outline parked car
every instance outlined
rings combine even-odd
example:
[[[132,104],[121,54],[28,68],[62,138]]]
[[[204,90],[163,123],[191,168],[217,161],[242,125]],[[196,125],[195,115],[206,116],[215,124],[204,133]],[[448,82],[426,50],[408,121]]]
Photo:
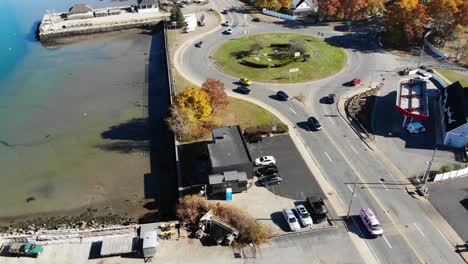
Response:
[[[313,129],[319,131],[317,130],[321,130],[321,128],[322,128],[320,123],[319,122],[315,117],[312,116],[308,118],[307,121],[308,126]]]
[[[265,166],[260,168],[256,171],[257,176],[266,175],[272,175],[278,173],[278,169],[277,166],[272,164],[272,165]]]
[[[251,20],[254,22],[261,22],[260,18],[256,17]]]
[[[244,77],[245,78],[240,78],[239,83],[241,83],[241,84],[246,86],[250,86],[252,83],[249,79]]]
[[[238,86],[236,89],[236,92],[243,94],[250,94],[251,90],[248,87],[244,86],[240,85],[242,86]]]
[[[224,32],[224,33],[229,35],[232,34],[233,30],[231,27],[228,27]]]
[[[228,14],[228,10],[225,9],[220,12],[223,14]]]
[[[306,209],[304,205],[297,205],[296,207],[296,211],[299,219],[302,224],[304,227],[309,226],[311,226],[313,222],[311,217],[309,213]]]
[[[261,157],[256,159],[254,163],[255,163],[255,166],[265,166],[273,164],[277,163],[276,162],[275,158],[272,156],[263,156]]]
[[[326,219],[328,211],[322,199],[318,199],[313,197],[307,197],[307,202],[310,207],[312,211],[311,211],[313,215],[316,222],[319,223]]]
[[[354,86],[356,86],[360,84],[361,83],[361,79],[357,78],[355,78],[351,80],[351,84]]]
[[[423,80],[430,80],[428,79],[432,78],[432,74],[426,72],[422,72],[418,71],[417,74],[419,75],[418,77]]]
[[[335,94],[329,94],[327,97],[327,101],[329,104],[333,104],[335,102],[336,96]]]
[[[277,185],[281,184],[282,180],[282,179],[279,174],[275,174],[273,175],[269,175],[262,178],[261,177],[260,183],[264,186]]]
[[[283,91],[278,91],[276,94],[277,98],[283,101],[287,101],[289,98],[289,96]]]
[[[259,134],[246,134],[248,135],[244,135],[245,140],[249,143],[257,143],[262,141],[263,139],[261,135]]]
[[[228,26],[226,27],[230,26],[230,21],[225,21],[223,25],[224,26]]]
[[[200,41],[196,43],[195,46],[196,47],[201,48],[203,45],[203,41]]]
[[[406,127],[407,131],[412,134],[417,134],[426,132],[426,130],[424,126],[419,122],[410,122]]]
[[[360,211],[360,217],[363,223],[366,228],[372,235],[376,236],[380,236],[383,234],[383,230],[373,211],[369,208],[362,208]]]
[[[291,231],[295,231],[300,230],[300,226],[296,217],[293,212],[290,208],[284,208],[282,212],[285,219]]]

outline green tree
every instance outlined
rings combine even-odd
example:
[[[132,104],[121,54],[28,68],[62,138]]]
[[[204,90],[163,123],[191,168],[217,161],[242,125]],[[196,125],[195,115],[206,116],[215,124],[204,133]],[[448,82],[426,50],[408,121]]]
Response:
[[[249,48],[251,52],[255,51],[258,56],[259,51],[263,49],[264,48],[263,44],[256,39],[255,38],[255,42],[249,45]]]
[[[176,3],[171,12],[171,21],[176,22],[177,22],[177,27],[181,28],[182,27],[186,26],[185,19],[181,10],[178,4],[177,5]]]

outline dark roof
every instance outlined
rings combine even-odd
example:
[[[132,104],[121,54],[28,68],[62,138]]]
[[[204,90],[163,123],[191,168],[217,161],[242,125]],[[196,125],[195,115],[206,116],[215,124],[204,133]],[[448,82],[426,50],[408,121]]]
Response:
[[[442,98],[444,102],[444,116],[446,128],[446,131],[450,131],[466,123],[467,123],[468,111],[468,90],[463,88],[463,86],[458,81],[448,86],[447,86],[442,94]]]
[[[76,14],[83,13],[92,12],[93,10],[89,5],[80,3],[82,4],[76,4],[72,6],[69,10],[70,13]]]
[[[227,126],[213,129],[213,141],[207,145],[209,153],[211,164],[213,168],[226,166],[247,163],[252,161],[251,157],[244,140],[239,126]]]
[[[153,5],[157,4],[157,0],[138,0],[138,5]]]
[[[209,175],[209,183],[210,185],[215,184],[219,184],[224,182],[241,181],[248,181],[247,175],[245,172],[231,171],[226,171],[228,172],[224,172],[224,175],[220,174],[217,174]]]

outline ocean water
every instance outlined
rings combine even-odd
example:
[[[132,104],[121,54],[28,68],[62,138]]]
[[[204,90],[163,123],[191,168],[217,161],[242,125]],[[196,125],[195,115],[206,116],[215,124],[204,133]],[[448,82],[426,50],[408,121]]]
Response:
[[[65,11],[76,2],[87,3],[94,7],[126,5],[133,2],[88,0],[24,0],[0,0],[0,219],[9,219],[26,215],[71,211],[75,209],[100,205],[117,211],[122,203],[143,197],[143,177],[149,170],[148,158],[144,151],[114,148],[115,144],[128,144],[130,139],[117,137],[107,138],[103,136],[115,126],[123,125],[136,118],[145,118],[146,86],[145,75],[151,36],[134,33],[127,33],[49,49],[42,46],[35,38],[36,28],[44,13],[50,11]],[[138,205],[130,203],[129,207]],[[33,196],[33,201],[27,202]]]

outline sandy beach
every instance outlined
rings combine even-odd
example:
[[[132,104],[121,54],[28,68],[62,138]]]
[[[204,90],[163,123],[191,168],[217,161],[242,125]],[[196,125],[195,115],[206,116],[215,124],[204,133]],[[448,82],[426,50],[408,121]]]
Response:
[[[101,214],[114,213],[136,217],[147,211],[141,207],[146,203],[144,189],[144,177],[150,172],[149,151],[149,139],[147,123],[147,66],[152,36],[136,31],[131,31],[79,43],[63,46],[24,58],[20,68],[9,82],[15,86],[6,87],[0,98],[0,166],[2,170],[0,177],[0,223],[23,220],[25,216],[31,217],[52,215],[56,216],[78,214],[87,208],[96,208]]]

